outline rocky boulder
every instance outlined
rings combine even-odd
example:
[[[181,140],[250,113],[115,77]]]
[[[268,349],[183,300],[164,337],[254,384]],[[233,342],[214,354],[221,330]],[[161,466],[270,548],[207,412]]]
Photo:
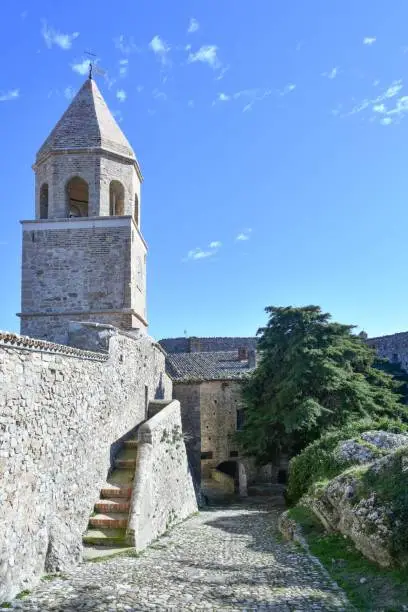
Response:
[[[351,539],[355,545],[365,556],[383,567],[398,565],[406,566],[408,561],[408,441],[401,439],[407,437],[383,432],[368,432],[360,437],[389,454],[376,459],[368,458],[371,463],[354,466],[348,469],[325,485],[315,486],[309,494],[303,498],[301,503],[311,509],[326,529],[340,532]],[[353,458],[355,463],[363,463],[363,457],[369,457],[364,450],[354,447]],[[351,453],[351,440],[339,445],[338,452]],[[402,441],[404,446],[399,448]]]
[[[339,443],[334,452],[337,460],[343,461],[354,464],[363,464],[371,462],[392,451],[404,446],[408,446],[408,436],[404,434],[393,433],[384,431],[368,431],[362,433],[359,440],[351,439]]]

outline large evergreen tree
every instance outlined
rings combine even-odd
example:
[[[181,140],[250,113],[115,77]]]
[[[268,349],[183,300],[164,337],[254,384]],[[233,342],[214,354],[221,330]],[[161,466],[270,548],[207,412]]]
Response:
[[[353,334],[353,326],[332,322],[329,314],[322,312],[318,306],[300,307],[268,307],[269,320],[266,326],[258,331],[260,360],[255,371],[244,385],[245,424],[238,436],[243,449],[263,463],[274,459],[281,449],[293,454],[321,435],[322,431],[332,426],[341,426],[350,420],[369,416],[373,418],[384,416],[408,421],[407,407],[402,403],[398,390],[399,384],[393,377],[374,367],[375,351],[366,344],[363,339]]]

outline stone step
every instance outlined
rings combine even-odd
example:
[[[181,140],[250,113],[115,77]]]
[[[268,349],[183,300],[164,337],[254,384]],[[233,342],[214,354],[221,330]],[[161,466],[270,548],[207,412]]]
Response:
[[[108,483],[102,487],[101,492],[101,498],[105,499],[114,498],[126,499],[130,499],[132,494],[132,488],[127,485],[113,485]]]
[[[126,447],[122,449],[116,457],[116,459],[135,459],[137,456],[138,450],[137,446],[132,446],[130,447]]]
[[[138,442],[138,440],[136,439],[128,439],[130,440],[126,440],[124,443],[125,448],[137,448]]]
[[[130,500],[116,497],[117,498],[107,498],[99,500],[95,505],[95,510],[100,513],[128,513],[130,508]]]
[[[95,529],[90,528],[84,533],[83,540],[84,544],[90,545],[112,547],[112,546],[119,547],[126,547],[126,529],[111,529],[107,528]]]
[[[115,460],[115,467],[118,468],[126,469],[133,468],[134,470],[136,463],[136,458],[129,458],[121,459],[123,458],[119,458]]]
[[[89,525],[93,527],[114,528],[112,529],[121,528],[126,528],[128,520],[128,513],[107,513],[103,514],[101,513],[90,517],[89,521]]]

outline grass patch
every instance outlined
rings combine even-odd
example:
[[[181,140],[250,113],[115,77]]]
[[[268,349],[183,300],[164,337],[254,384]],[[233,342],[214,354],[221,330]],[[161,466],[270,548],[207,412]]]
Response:
[[[0,608],[3,609],[7,609],[12,608],[12,604],[9,602],[3,602],[0,604]]]
[[[310,548],[311,553],[318,558],[335,581],[343,588],[352,604],[360,611],[370,611],[395,612],[403,610],[404,606],[408,606],[408,569],[383,569],[366,559],[355,547],[352,541],[339,534],[332,534],[326,533],[311,511],[301,506],[296,506],[289,510],[290,517],[300,524],[304,536]]]
[[[26,597],[30,594],[30,591],[28,590],[24,590],[22,591],[16,595],[15,599],[16,599],[20,600],[25,598]]]

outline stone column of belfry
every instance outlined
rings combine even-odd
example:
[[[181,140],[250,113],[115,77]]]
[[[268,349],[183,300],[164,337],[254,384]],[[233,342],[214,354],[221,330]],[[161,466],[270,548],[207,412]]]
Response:
[[[140,231],[140,193],[142,176],[134,151],[109,110],[94,80],[87,79],[38,152],[34,166],[36,182],[35,195],[35,220],[22,221],[23,235],[21,316],[21,334],[67,344],[69,321],[91,321],[114,325],[125,330],[138,329],[145,332],[147,326],[146,303],[146,244]]]

